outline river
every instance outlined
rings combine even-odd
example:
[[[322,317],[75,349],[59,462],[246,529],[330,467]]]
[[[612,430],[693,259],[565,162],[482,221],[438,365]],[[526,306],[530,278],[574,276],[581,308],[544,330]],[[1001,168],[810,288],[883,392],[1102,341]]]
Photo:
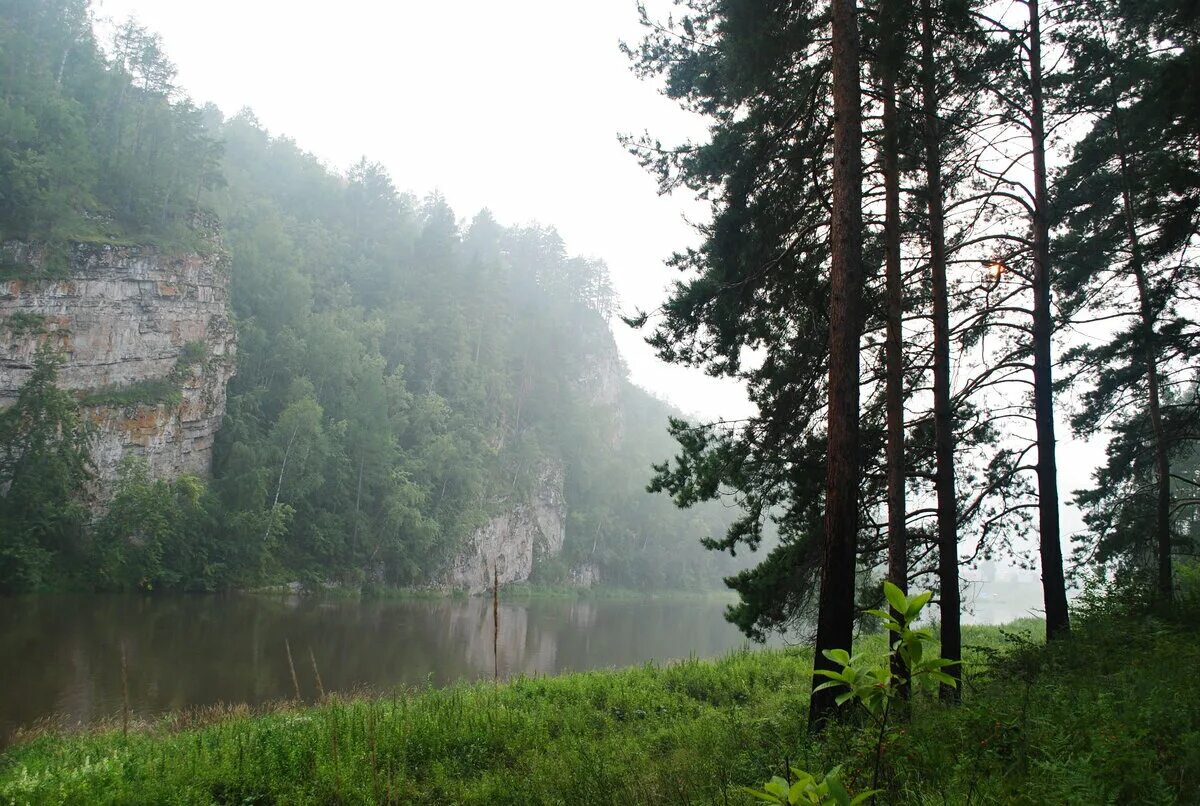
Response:
[[[325,692],[389,691],[398,686],[442,686],[459,680],[490,679],[494,673],[492,602],[486,598],[340,600],[246,595],[168,596],[71,595],[0,599],[0,747],[17,728],[52,718],[63,727],[91,724],[121,714],[127,688],[131,715],[147,719],[172,711],[224,703],[258,704],[294,696],[293,667],[302,698],[316,699],[318,673]],[[501,602],[497,645],[500,677],[559,674],[568,671],[718,656],[748,643],[724,618],[721,600],[648,598],[640,599],[532,599]],[[1019,595],[976,594],[972,622],[1003,622],[1028,614],[1041,590],[1033,585]]]

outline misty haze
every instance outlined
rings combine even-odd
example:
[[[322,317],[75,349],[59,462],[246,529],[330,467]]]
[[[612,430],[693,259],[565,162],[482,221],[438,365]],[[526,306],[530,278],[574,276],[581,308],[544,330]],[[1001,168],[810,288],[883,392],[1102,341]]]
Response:
[[[429,3],[125,0],[0,0],[0,803],[906,804],[1200,802],[1200,640],[1200,16],[1191,0],[614,0]]]

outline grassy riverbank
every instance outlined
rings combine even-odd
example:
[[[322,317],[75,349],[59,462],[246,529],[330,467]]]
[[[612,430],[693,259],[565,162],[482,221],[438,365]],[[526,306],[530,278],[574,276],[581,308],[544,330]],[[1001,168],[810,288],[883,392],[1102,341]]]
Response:
[[[159,724],[70,736],[44,735],[23,741],[0,756],[0,803],[487,803],[746,803],[738,786],[759,783],[789,764],[820,772],[843,763],[843,778],[853,791],[869,785],[875,751],[875,732],[841,727],[817,743],[804,730],[811,660],[804,650],[743,652],[718,660],[470,686],[350,700],[331,699],[316,707],[281,706],[264,713],[204,713],[174,717]],[[882,803],[1194,803],[1200,796],[1200,695],[1192,682],[1200,661],[1198,636],[1150,622],[1083,627],[1071,641],[1050,649],[1005,638],[1005,633],[1035,637],[1040,625],[1029,620],[1006,628],[967,628],[969,652],[963,706],[953,709],[921,697],[909,724],[885,754]]]

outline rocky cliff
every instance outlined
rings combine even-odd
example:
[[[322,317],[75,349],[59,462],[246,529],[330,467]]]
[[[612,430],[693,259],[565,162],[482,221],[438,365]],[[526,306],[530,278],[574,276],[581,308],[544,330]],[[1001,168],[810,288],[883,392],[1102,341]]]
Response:
[[[207,474],[210,468],[213,439],[225,413],[226,383],[235,371],[235,331],[228,307],[228,261],[217,242],[204,254],[168,255],[148,247],[76,244],[66,254],[22,242],[7,242],[0,247],[5,273],[0,278],[0,408],[11,404],[32,368],[37,350],[45,344],[62,354],[59,385],[76,392],[98,429],[94,450],[100,496],[110,492],[120,460],[129,454],[144,458],[155,478],[173,477],[182,473]]]
[[[501,585],[528,581],[538,560],[561,554],[565,540],[567,505],[564,490],[566,469],[560,460],[545,459],[535,476],[531,491],[524,500],[503,503],[504,512],[491,518],[471,535],[443,578],[443,586],[475,594],[491,590],[496,572]],[[604,429],[609,447],[616,448],[624,437],[623,412],[621,406],[621,385],[626,382],[626,370],[612,338],[598,340],[601,347],[586,357],[571,385],[579,401],[592,410],[596,426]],[[566,581],[575,587],[592,587],[599,584],[601,577],[598,565],[585,563],[568,569]]]
[[[598,339],[598,349],[589,354],[581,364],[579,376],[574,379],[573,387],[578,398],[594,410],[598,426],[606,430],[609,447],[615,449],[622,443],[625,431],[624,412],[621,405],[623,388],[627,383],[628,370],[610,333],[605,332],[604,338]]]
[[[531,493],[527,500],[516,502],[506,511],[491,518],[471,535],[464,550],[456,557],[443,583],[448,587],[465,590],[473,594],[490,590],[497,574],[501,585],[528,580],[536,562],[540,557],[557,555],[562,549],[565,536],[566,504],[563,490],[564,468],[560,462],[545,461],[539,471]]]

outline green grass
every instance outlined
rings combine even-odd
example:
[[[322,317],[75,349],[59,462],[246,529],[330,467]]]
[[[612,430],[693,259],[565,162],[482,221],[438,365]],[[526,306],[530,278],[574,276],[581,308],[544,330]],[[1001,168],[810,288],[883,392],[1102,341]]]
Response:
[[[984,666],[964,694],[965,706],[958,709],[932,708],[911,723],[909,743],[919,752],[896,766],[894,803],[921,802],[948,793],[950,803],[1089,804],[1160,804],[1200,802],[1200,693],[1194,683],[1200,664],[1200,633],[1150,620],[1077,623],[1074,637],[1060,644],[1020,648]]]
[[[47,734],[27,739],[0,756],[0,803],[460,803],[501,804],[746,803],[740,785],[757,785],[789,764],[820,772],[840,763],[853,790],[869,784],[876,732],[842,725],[817,742],[804,730],[811,659],[805,650],[740,652],[719,660],[513,681],[505,685],[475,684],[430,691],[399,691],[389,696],[329,700],[316,707],[279,706],[253,715],[244,710],[183,714],[122,734],[119,726],[76,736]],[[1084,629],[1059,647],[1010,643],[1000,628],[968,628],[964,704],[953,708],[919,696],[910,722],[892,738],[883,771],[881,803],[1189,803],[1200,799],[1200,698],[1193,681],[1200,662],[1197,635],[1147,621]],[[1007,628],[1028,638],[1038,635],[1041,624],[1029,620]],[[882,638],[874,635],[862,643],[881,653]]]

